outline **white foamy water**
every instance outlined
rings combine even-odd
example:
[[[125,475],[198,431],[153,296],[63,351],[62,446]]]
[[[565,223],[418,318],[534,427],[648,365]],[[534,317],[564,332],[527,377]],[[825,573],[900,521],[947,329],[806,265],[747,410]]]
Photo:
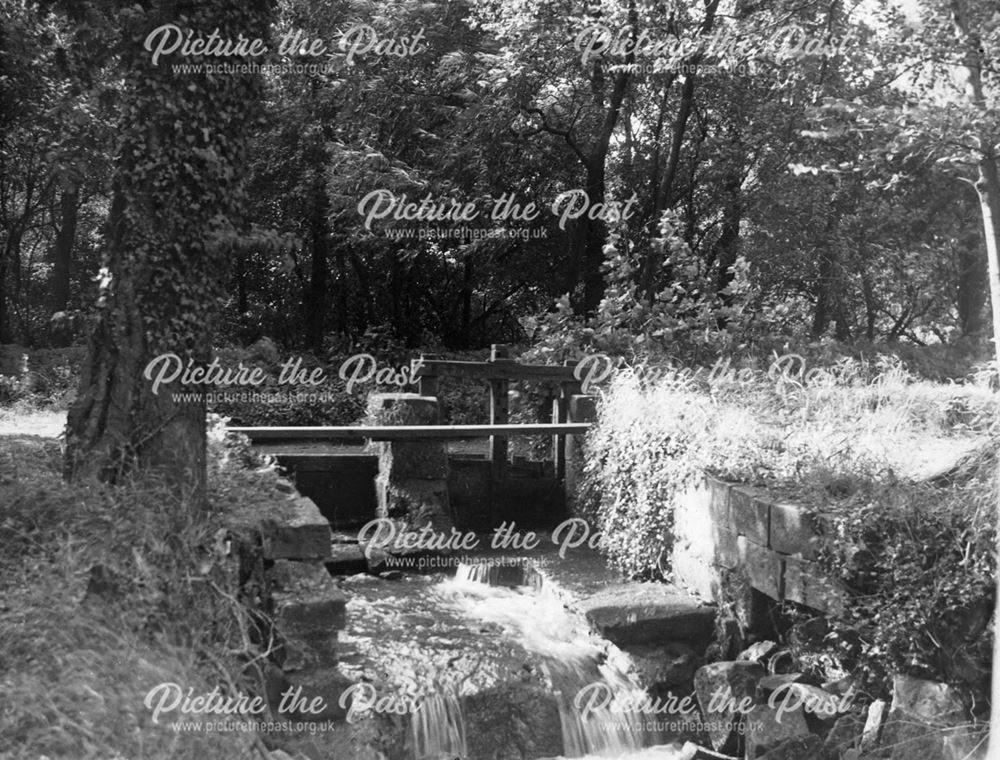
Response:
[[[410,725],[410,736],[416,760],[435,760],[468,757],[464,722],[459,698],[455,695],[436,695],[423,699],[419,709],[413,714]]]
[[[574,702],[578,691],[589,684],[600,683],[612,694],[640,703],[645,693],[628,674],[628,657],[616,647],[594,635],[585,617],[568,609],[558,589],[548,581],[517,588],[487,585],[478,580],[491,577],[481,566],[461,566],[455,577],[436,584],[434,590],[441,600],[470,619],[499,626],[525,649],[541,656],[543,670],[557,697],[565,758],[610,757],[632,760],[679,760],[683,757],[679,744],[667,744],[658,732],[644,728],[653,716],[614,710],[603,706],[584,711]]]

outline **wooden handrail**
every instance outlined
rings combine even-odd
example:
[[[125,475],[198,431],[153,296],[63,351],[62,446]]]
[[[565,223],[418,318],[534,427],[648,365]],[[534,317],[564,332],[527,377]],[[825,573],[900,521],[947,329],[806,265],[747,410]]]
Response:
[[[591,427],[591,423],[533,423],[527,424],[486,425],[374,426],[335,426],[251,427],[229,427],[227,431],[244,434],[253,440],[373,440],[377,441],[433,439],[487,438],[496,436],[505,438],[521,435],[554,435],[583,434]]]
[[[474,362],[446,360],[424,359],[423,363],[415,373],[415,377],[457,377],[471,379],[488,379],[525,380],[563,382],[572,382],[577,380],[573,367],[545,365],[521,364],[513,360],[499,359],[487,362]]]

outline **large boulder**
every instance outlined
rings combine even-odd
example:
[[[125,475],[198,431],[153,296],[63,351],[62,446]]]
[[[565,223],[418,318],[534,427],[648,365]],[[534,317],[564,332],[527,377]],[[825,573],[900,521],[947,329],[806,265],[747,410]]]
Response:
[[[704,720],[708,725],[708,734],[713,749],[720,750],[729,744],[742,717],[753,708],[758,683],[765,674],[765,670],[759,663],[744,661],[726,661],[709,664],[699,668],[694,677],[695,692]]]
[[[465,697],[462,704],[465,721],[468,757],[493,758],[500,760],[537,757],[555,757],[563,754],[563,736],[559,708],[556,697],[535,683],[507,682],[493,689]]]
[[[821,739],[815,735],[807,734],[786,739],[773,748],[761,755],[756,756],[757,760],[823,760],[823,744]],[[747,754],[748,758],[754,756]]]
[[[892,760],[907,760],[914,757],[945,757],[945,739],[970,722],[969,714],[958,690],[949,685],[904,675],[895,675],[893,682],[893,696],[883,733],[882,745],[893,748]]]
[[[663,696],[674,691],[690,691],[693,685],[693,677],[702,660],[693,647],[683,642],[668,642],[661,645],[633,645],[626,648],[634,664],[641,684],[652,696]]]
[[[791,739],[799,739],[811,736],[802,710],[782,711],[764,703],[754,707],[746,716],[745,724],[746,757],[751,759],[767,753],[768,758],[772,757],[772,750],[776,750]],[[796,754],[783,748],[779,754],[775,754],[773,759],[801,760],[807,756],[807,752]],[[817,744],[821,743],[815,736]]]

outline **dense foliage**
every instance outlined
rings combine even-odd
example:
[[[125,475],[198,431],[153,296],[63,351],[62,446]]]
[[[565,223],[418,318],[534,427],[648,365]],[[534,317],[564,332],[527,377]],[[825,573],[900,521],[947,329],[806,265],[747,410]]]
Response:
[[[619,569],[631,577],[669,577],[674,534],[674,506],[708,472],[725,479],[762,486],[819,514],[831,543],[823,558],[830,573],[843,579],[852,593],[842,623],[859,634],[861,649],[833,652],[871,688],[884,690],[889,673],[901,672],[982,687],[989,670],[991,643],[986,633],[994,593],[997,483],[996,462],[996,400],[988,388],[944,386],[917,380],[893,359],[869,362],[846,359],[803,376],[794,368],[803,366],[801,356],[794,363],[756,364],[749,361],[713,375],[646,363],[623,373],[603,393],[598,425],[587,440],[578,506],[603,532],[607,554]],[[944,473],[938,470],[973,440],[993,441]],[[912,452],[928,451],[924,462]]]
[[[937,4],[911,3],[903,10],[888,0],[863,3],[689,4],[631,2],[506,4],[482,0],[450,2],[325,3],[282,0],[271,37],[297,31],[326,43],[334,55],[317,59],[294,51],[255,62],[270,64],[249,145],[247,189],[200,201],[198,214],[166,225],[177,232],[196,227],[210,248],[225,245],[228,268],[201,283],[221,295],[223,338],[245,346],[266,335],[290,347],[322,352],[332,339],[350,352],[374,328],[407,345],[467,349],[531,338],[531,321],[558,301],[582,318],[598,312],[603,297],[649,311],[650,331],[668,344],[686,319],[661,303],[698,279],[693,301],[729,300],[733,277],[742,278],[747,308],[735,324],[757,335],[922,343],[981,340],[988,332],[983,226],[972,180],[996,118],[988,103],[996,77],[984,63],[979,75],[987,101],[968,101],[963,88],[948,89],[942,67],[969,63],[967,43]],[[82,339],[107,245],[116,153],[144,105],[120,90],[122,70],[148,26],[134,9],[118,13],[113,1],[5,3],[3,11],[3,169],[0,173],[0,342],[46,345]],[[215,89],[237,78],[165,72],[166,60],[144,72],[181,86],[171,102],[193,106],[162,126],[161,148],[179,152],[170,167],[171,185],[222,189],[228,132],[198,120],[225,116],[206,106]],[[475,204],[487,211],[472,223],[366,220],[357,205],[380,190],[414,203],[426,197]],[[586,54],[579,47],[595,27],[642,30],[648,40],[677,42],[654,50]],[[362,25],[385,40],[421,36],[411,55],[344,54],[340,35]],[[630,204],[629,212],[560,222],[549,206],[565,192],[587,192],[591,202]],[[998,19],[981,0],[957,3],[986,57],[997,43]],[[504,194],[541,212],[534,220],[487,219],[492,200]],[[823,55],[800,55],[774,43],[796,33],[824,41]],[[211,230],[238,205],[247,228]],[[693,44],[699,39],[740,40],[740,46]],[[683,252],[663,234],[664,212]],[[601,271],[612,246],[619,265]],[[188,56],[184,63],[215,63],[211,56]]]

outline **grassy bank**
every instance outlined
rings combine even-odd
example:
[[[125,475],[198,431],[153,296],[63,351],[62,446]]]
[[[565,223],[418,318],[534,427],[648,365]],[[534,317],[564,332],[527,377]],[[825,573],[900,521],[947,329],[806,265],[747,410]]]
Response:
[[[148,479],[118,489],[95,485],[67,485],[61,478],[61,454],[56,441],[23,436],[0,438],[0,619],[0,687],[4,695],[0,709],[0,758],[129,758],[257,757],[262,746],[253,734],[238,732],[220,734],[175,730],[162,716],[156,725],[143,701],[151,687],[170,681],[201,695],[214,687],[247,693],[252,687],[256,654],[222,539],[220,509],[229,500],[266,498],[274,473],[249,469],[242,454],[213,441],[211,462],[212,511],[202,511]],[[198,721],[200,716],[173,712],[169,721]]]

